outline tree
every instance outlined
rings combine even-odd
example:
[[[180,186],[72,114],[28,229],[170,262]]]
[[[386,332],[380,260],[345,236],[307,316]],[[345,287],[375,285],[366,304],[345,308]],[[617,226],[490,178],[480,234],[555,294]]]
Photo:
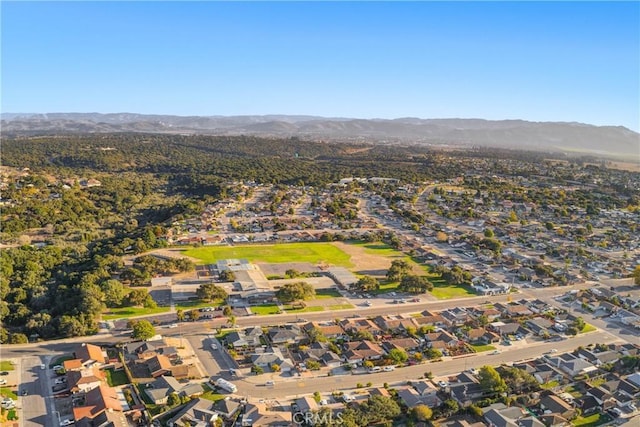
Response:
[[[229,305],[225,305],[223,309],[223,315],[226,316],[230,316],[232,313],[232,309]]]
[[[142,340],[147,340],[151,338],[156,335],[155,329],[152,324],[148,321],[144,320],[141,320],[134,323],[133,328],[132,338]]]
[[[185,313],[183,309],[178,309],[176,312],[177,319],[179,322],[183,322],[185,319]]]
[[[389,351],[387,357],[395,363],[398,364],[406,362],[408,360],[408,356],[406,352],[402,349],[398,348],[394,348]]]
[[[427,278],[423,276],[411,275],[405,275],[401,280],[399,287],[399,290],[406,292],[417,294],[424,293],[433,289],[433,285]]]
[[[578,331],[582,331],[586,325],[584,320],[582,317],[578,317],[574,320],[573,325]]]
[[[287,269],[285,272],[285,276],[288,278],[295,278],[300,276],[300,272],[294,269]]]
[[[200,311],[196,309],[194,309],[189,312],[189,316],[192,321],[198,321],[200,317]]]
[[[364,276],[358,280],[355,284],[351,285],[351,289],[355,291],[367,292],[379,289],[380,284],[376,278],[369,276]]]
[[[315,296],[315,289],[311,285],[304,282],[297,282],[295,283],[289,283],[282,286],[276,293],[276,297],[282,302],[291,302],[301,300],[310,299]]]
[[[251,372],[255,373],[256,375],[260,375],[264,373],[264,369],[261,367],[257,365],[253,365],[251,368]]]
[[[448,399],[443,402],[442,407],[442,411],[448,416],[455,413],[459,411],[459,405],[457,401],[453,399]]]
[[[142,306],[148,297],[148,293],[147,289],[141,288],[143,289],[137,288],[139,289],[132,289],[130,293],[126,296],[126,305],[131,306]]]
[[[167,405],[171,407],[179,405],[181,403],[180,398],[178,394],[174,392],[169,395],[167,399]]]
[[[420,404],[413,407],[411,411],[412,416],[416,421],[423,422],[430,420],[432,418],[433,414],[432,410],[428,406],[424,404]]]
[[[478,375],[482,389],[488,394],[494,396],[506,392],[508,388],[504,380],[496,370],[496,369],[491,366],[483,366],[479,371]]]
[[[124,286],[121,282],[117,280],[112,279],[106,281],[101,285],[104,296],[104,302],[107,307],[117,307],[121,306],[126,296],[126,291]]]
[[[487,238],[492,238],[494,237],[494,233],[492,229],[488,228],[484,230],[484,236]]]
[[[386,277],[388,281],[392,282],[396,282],[401,280],[411,269],[411,268],[407,261],[403,260],[394,260],[391,265],[387,272]]]
[[[196,291],[196,295],[201,299],[206,301],[210,301],[218,299],[222,299],[225,300],[228,296],[227,292],[223,288],[212,283],[205,283],[200,285]]]
[[[280,372],[281,368],[279,364],[275,363],[274,363],[270,365],[271,370],[274,372]]]
[[[219,275],[219,280],[222,282],[231,282],[235,281],[235,274],[233,271],[229,270],[223,270]]]
[[[317,361],[313,360],[309,360],[305,362],[306,368],[312,371],[319,370],[320,370],[321,366],[321,364]]]
[[[638,266],[637,264],[633,272],[634,281],[635,285],[636,285],[640,286],[640,263]]]
[[[375,395],[370,397],[367,401],[361,404],[360,410],[365,418],[362,420],[366,422],[360,425],[371,425],[381,421],[391,420],[402,413],[401,409],[397,402],[393,398],[380,395]]]

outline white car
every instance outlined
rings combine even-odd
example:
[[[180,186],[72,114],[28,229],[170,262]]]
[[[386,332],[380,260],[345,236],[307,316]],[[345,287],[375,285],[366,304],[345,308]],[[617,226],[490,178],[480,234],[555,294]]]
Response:
[[[60,426],[69,426],[75,424],[75,421],[72,419],[66,419],[60,422]]]
[[[383,371],[388,372],[394,371],[395,370],[395,366],[389,365],[390,366],[385,366],[383,367]]]
[[[46,370],[46,366],[45,364],[41,364],[40,367],[41,370]]]
[[[275,382],[273,381],[267,381],[265,384],[265,386],[274,386],[275,384]]]
[[[64,369],[62,365],[56,365],[51,369],[55,371],[59,370]]]
[[[7,384],[7,380],[5,379],[0,379],[0,385],[5,385]]]
[[[62,384],[66,383],[66,378],[60,378],[55,380],[54,384],[59,385],[57,384]]]
[[[169,325],[168,324],[167,328],[177,328],[178,326],[178,324],[176,323],[174,323]]]

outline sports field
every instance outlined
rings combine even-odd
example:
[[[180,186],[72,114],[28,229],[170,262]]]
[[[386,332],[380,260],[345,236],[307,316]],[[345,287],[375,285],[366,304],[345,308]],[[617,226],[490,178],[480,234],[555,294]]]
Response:
[[[182,251],[183,255],[199,259],[203,264],[211,264],[223,259],[246,259],[251,262],[280,263],[297,262],[320,263],[348,267],[353,267],[349,255],[331,243],[291,243],[272,245],[247,245],[193,248]]]

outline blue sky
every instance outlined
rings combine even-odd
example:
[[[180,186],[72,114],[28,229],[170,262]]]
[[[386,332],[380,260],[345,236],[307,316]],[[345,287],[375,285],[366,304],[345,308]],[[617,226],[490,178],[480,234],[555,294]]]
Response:
[[[2,112],[130,112],[187,115],[303,114],[339,117],[379,118],[416,117],[426,118],[465,117],[543,121],[575,121],[600,125],[622,125],[637,131],[640,127],[640,2],[519,2],[515,3],[411,2],[312,2],[195,2],[189,3],[159,2],[2,2]]]

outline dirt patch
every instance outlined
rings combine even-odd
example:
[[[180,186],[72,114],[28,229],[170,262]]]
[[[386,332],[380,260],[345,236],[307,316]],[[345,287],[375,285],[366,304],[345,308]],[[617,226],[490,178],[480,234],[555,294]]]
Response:
[[[367,275],[378,278],[384,277],[393,260],[401,257],[394,257],[382,256],[366,252],[366,248],[360,246],[352,245],[342,242],[332,242],[332,244],[351,256],[350,261],[355,265],[351,270],[358,274]],[[424,274],[424,272],[418,265],[414,265],[413,270],[414,274]]]
[[[279,263],[275,264],[267,263],[256,263],[259,267],[262,272],[267,276],[284,276],[285,272],[290,269],[296,270],[302,273],[318,273],[322,271],[317,266],[310,263],[300,263],[292,262],[290,263]]]

